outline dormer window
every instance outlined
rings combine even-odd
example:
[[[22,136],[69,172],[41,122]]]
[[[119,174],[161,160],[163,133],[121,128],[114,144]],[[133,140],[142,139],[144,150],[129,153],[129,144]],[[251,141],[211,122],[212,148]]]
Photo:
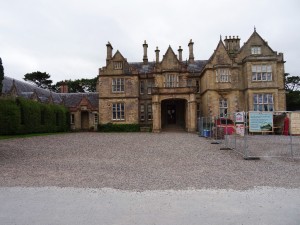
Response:
[[[121,61],[118,61],[114,62],[113,66],[114,64],[114,69],[119,70],[123,68],[123,62]]]
[[[261,47],[259,46],[252,46],[251,49],[251,54],[256,55],[261,54]]]

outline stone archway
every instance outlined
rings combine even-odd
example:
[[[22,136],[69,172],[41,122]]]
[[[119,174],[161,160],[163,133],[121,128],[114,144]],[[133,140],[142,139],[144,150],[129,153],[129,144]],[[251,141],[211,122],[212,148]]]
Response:
[[[152,100],[153,122],[153,132],[161,132],[162,128],[166,125],[174,124],[182,127],[188,132],[196,132],[197,122],[196,117],[197,111],[195,95],[193,92],[188,94],[168,95],[152,95]],[[172,117],[167,115],[169,109],[171,111]],[[176,112],[172,112],[173,109]]]
[[[183,99],[168,99],[161,101],[161,121],[162,129],[165,130],[185,130],[186,126],[186,111],[187,101]]]

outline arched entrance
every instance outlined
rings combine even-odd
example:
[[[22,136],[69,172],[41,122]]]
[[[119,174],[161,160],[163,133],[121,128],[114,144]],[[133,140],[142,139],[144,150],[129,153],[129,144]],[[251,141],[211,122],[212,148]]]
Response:
[[[186,126],[186,111],[187,101],[183,99],[166,99],[161,102],[161,121],[162,129],[165,130],[185,130]]]

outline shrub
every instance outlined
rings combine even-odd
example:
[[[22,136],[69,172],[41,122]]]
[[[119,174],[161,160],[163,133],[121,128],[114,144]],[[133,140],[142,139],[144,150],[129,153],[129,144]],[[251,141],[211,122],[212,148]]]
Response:
[[[20,128],[21,120],[20,110],[16,103],[13,99],[0,99],[0,134],[16,134]]]
[[[58,105],[48,104],[44,104],[21,98],[11,99],[4,98],[0,100],[0,134],[24,134],[31,133],[54,132],[61,132],[69,130],[68,114],[68,110],[64,106]]]

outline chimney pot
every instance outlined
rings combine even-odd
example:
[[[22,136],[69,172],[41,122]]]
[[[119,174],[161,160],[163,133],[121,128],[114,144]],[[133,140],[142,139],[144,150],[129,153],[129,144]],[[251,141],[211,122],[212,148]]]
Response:
[[[188,45],[189,49],[189,63],[194,63],[194,57],[193,50],[193,46],[194,42],[193,44],[192,39],[190,39],[190,41]]]
[[[157,46],[155,51],[156,55],[156,63],[159,63],[159,53],[160,51]]]
[[[179,56],[179,61],[182,62],[182,53],[183,49],[182,51],[181,47],[180,45],[178,50]]]
[[[144,50],[143,63],[146,64],[148,63],[147,51],[148,45],[146,42],[146,41],[145,39],[143,46]]]

